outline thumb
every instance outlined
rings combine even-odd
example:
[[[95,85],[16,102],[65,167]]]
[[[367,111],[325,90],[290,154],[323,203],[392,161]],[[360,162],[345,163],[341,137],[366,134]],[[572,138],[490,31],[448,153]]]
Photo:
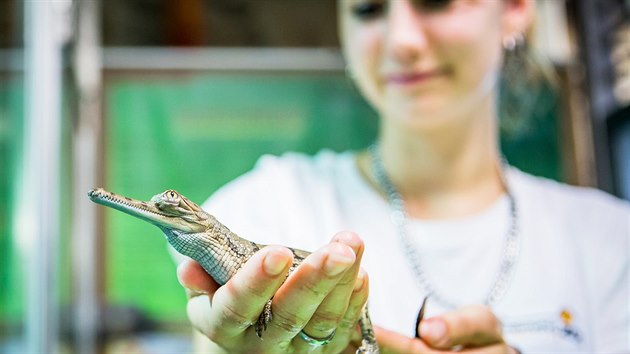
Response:
[[[376,326],[375,325],[374,329],[379,345],[381,354],[400,354],[427,353],[431,351],[422,341],[416,338],[411,338],[399,333]]]
[[[177,277],[179,282],[186,290],[189,298],[192,297],[203,294],[208,294],[211,296],[219,288],[219,284],[215,282],[213,278],[205,271],[199,263],[189,258],[187,258],[177,266]]]
[[[473,347],[477,347],[503,342],[501,323],[487,306],[474,305],[465,307],[434,317],[423,320],[420,325],[420,332],[422,340],[433,348],[440,349],[449,349],[456,346]]]

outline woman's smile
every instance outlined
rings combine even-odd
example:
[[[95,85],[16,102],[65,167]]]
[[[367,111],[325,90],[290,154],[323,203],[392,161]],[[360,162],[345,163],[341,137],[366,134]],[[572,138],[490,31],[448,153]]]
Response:
[[[406,87],[413,87],[429,83],[444,77],[448,74],[448,71],[444,69],[429,69],[431,70],[408,71],[404,71],[388,73],[384,75],[384,81],[388,86],[405,88]]]

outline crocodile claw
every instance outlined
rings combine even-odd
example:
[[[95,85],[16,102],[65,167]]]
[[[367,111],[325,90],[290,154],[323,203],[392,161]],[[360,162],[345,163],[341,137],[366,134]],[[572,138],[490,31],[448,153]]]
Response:
[[[366,343],[365,342],[356,350],[355,354],[379,354],[379,348],[377,345]]]
[[[272,315],[271,308],[272,300],[268,300],[263,309],[255,325],[255,330],[258,337],[262,339],[262,335],[264,331],[266,331],[268,323],[272,320]]]

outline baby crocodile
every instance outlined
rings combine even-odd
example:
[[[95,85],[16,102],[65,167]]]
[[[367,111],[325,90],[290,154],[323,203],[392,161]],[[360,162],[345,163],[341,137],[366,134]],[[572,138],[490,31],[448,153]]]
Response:
[[[99,188],[88,191],[89,198],[95,202],[121,211],[154,224],[162,230],[171,246],[180,253],[197,261],[215,281],[221,285],[225,284],[256,252],[265,246],[242,238],[232,232],[215,218],[196,204],[174,190],[168,190],[151,198],[149,202],[141,201],[118,195]],[[362,334],[362,344],[355,353],[377,354],[379,351],[366,305],[359,321]],[[269,300],[255,325],[256,334],[261,337],[268,323],[272,320],[271,305],[271,300]],[[293,262],[287,275],[291,273],[310,253],[306,251],[287,247],[293,252]]]

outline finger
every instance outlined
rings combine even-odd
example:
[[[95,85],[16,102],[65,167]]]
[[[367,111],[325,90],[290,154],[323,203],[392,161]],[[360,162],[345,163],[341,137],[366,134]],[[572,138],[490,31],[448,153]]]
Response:
[[[211,299],[215,291],[219,288],[219,284],[215,282],[209,274],[203,269],[199,263],[187,257],[183,262],[178,265],[177,270],[177,275],[179,283],[185,288],[189,298],[203,294],[208,294]]]
[[[504,343],[498,343],[500,344],[495,344],[487,346],[461,350],[460,352],[468,354],[518,354],[518,352],[513,348]]]
[[[396,332],[375,326],[374,329],[380,348],[380,354],[400,354],[404,353],[407,354],[422,353],[424,354],[437,353],[437,351],[432,350],[424,344],[422,340],[405,336]]]
[[[204,334],[216,342],[241,334],[255,322],[262,311],[265,304],[280,286],[284,280],[292,261],[292,252],[285,247],[275,246],[268,246],[253,255],[251,259],[223,286],[216,291],[209,312],[201,314],[189,314],[189,317],[196,319],[197,328],[202,330]]]
[[[465,307],[436,317],[426,319],[420,323],[420,329],[421,338],[429,345],[434,348],[447,349],[457,346],[472,347],[476,347],[503,342],[502,334],[502,330],[500,322],[488,307],[479,305]]]
[[[344,244],[334,242],[323,247],[306,258],[280,288],[274,297],[272,311],[274,316],[266,331],[270,336],[284,340],[289,340],[296,336],[307,323],[323,300],[343,276],[345,271],[351,267],[356,258],[351,248]]]
[[[353,342],[357,342],[357,345],[360,344],[361,336],[360,331],[356,330],[358,329],[357,324],[367,303],[369,288],[369,281],[366,272],[361,269],[358,274],[354,289],[349,301],[347,309],[343,317],[337,325],[337,329],[335,337],[344,340],[349,336]]]
[[[357,348],[361,345],[361,335],[358,329],[358,322],[361,316],[367,302],[369,285],[365,271],[361,270],[357,278],[356,284],[351,296],[345,313],[337,325],[335,333],[330,343],[326,345],[328,352],[332,352],[355,353]],[[292,341],[297,353],[307,352],[313,348],[298,336]]]
[[[349,232],[340,232],[331,241],[345,244],[351,247],[356,256],[355,262],[344,274],[332,291],[330,292],[319,306],[303,330],[307,334],[315,338],[324,338],[330,335],[335,331],[338,322],[342,319],[347,308],[350,297],[354,289],[359,269],[360,262],[364,247],[362,240],[356,234]]]

